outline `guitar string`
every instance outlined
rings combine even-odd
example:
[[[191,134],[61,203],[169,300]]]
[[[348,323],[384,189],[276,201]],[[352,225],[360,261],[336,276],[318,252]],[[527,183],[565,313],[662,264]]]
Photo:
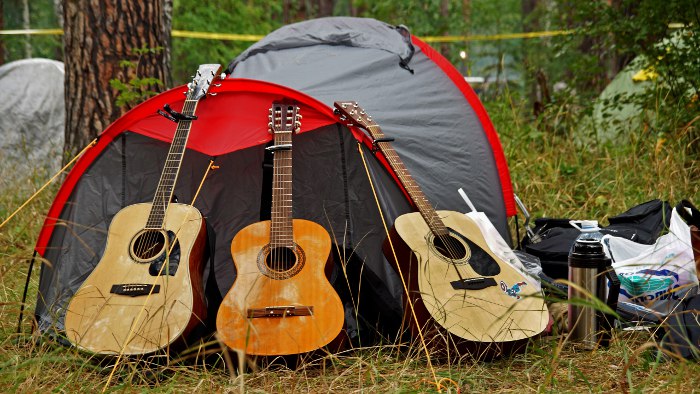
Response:
[[[439,238],[443,247],[447,249],[449,262],[454,269],[460,281],[464,280],[462,275],[454,260],[459,258],[459,251],[455,249],[452,243],[452,238],[449,231],[430,204],[420,188],[408,172],[404,164],[391,145],[387,142],[379,142],[378,144],[384,144],[387,146],[381,148],[385,156],[393,168],[401,167],[401,171],[397,171],[399,178],[418,208],[421,215],[435,237]],[[436,223],[440,228],[435,228]]]
[[[144,302],[135,320],[133,320],[128,335],[121,348],[117,359],[111,371],[107,381],[103,387],[102,392],[104,393],[109,385],[124,354],[126,347],[135,333],[135,324],[140,320],[141,316],[146,309],[146,305],[153,293],[155,288],[155,282],[161,275],[164,268],[169,265],[169,255],[172,250],[166,250],[166,261],[161,266],[157,276],[153,279],[154,281]],[[188,95],[183,106],[183,112],[193,116],[199,100],[194,100],[188,107],[188,101],[191,97]],[[194,207],[194,204],[204,183],[209,172],[212,168],[213,161],[210,162],[190,205]],[[180,164],[184,156],[184,152],[191,125],[191,121],[186,121],[188,122],[184,136],[183,146],[180,158]],[[180,125],[182,121],[180,121],[176,130],[176,138],[180,129]],[[183,226],[179,226],[174,238],[176,238]],[[189,211],[183,220],[183,224],[188,221]],[[163,211],[163,216],[161,226],[164,227],[165,211]],[[166,242],[167,240],[167,232],[166,234]],[[174,242],[171,249],[175,244]]]
[[[174,186],[184,154],[186,143],[191,127],[191,120],[183,120],[178,122],[172,144],[169,150],[161,177],[147,221],[146,228],[158,227],[160,230],[164,230],[164,225],[165,215],[170,198],[174,190]],[[137,253],[138,256],[151,257],[154,255],[153,250],[158,244],[161,236],[163,236],[163,247],[156,251],[157,253],[167,247],[169,242],[169,237],[167,232],[157,231],[147,231],[145,242],[140,243]],[[190,92],[183,105],[182,113],[186,115],[194,115],[197,101],[192,99],[192,95]],[[173,167],[170,164],[176,154],[180,156],[177,160],[177,166]],[[157,226],[153,223],[156,219],[161,223]],[[149,255],[145,256],[148,250]]]
[[[406,189],[418,208],[420,213],[433,235],[439,238],[443,246],[447,249],[450,256],[446,256],[449,260],[449,264],[453,267],[461,282],[464,279],[454,260],[459,258],[459,252],[452,243],[452,238],[449,231],[430,204],[420,188],[412,177],[408,172],[403,162],[395,151],[390,143],[386,142],[379,142],[375,145],[380,148],[385,157],[395,171],[399,179]],[[374,141],[385,137],[384,133],[378,125],[365,125]],[[436,223],[442,228],[434,229]],[[427,213],[423,211],[427,211],[431,214],[429,219]],[[443,229],[446,233],[441,233]],[[440,232],[435,230],[441,230]]]

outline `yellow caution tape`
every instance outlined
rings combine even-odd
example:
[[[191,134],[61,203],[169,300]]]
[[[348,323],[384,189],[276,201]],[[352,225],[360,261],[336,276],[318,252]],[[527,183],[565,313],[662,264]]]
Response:
[[[473,41],[493,41],[498,40],[519,39],[536,38],[575,34],[575,30],[558,30],[556,31],[528,32],[522,33],[512,33],[489,35],[444,36],[430,36],[422,37],[421,39],[426,42],[450,42]]]
[[[218,33],[202,32],[197,32],[178,30],[172,30],[172,36],[175,37],[191,38],[206,39],[227,40],[236,41],[248,41],[257,42],[265,36],[263,35],[237,34]]]
[[[556,31],[528,32],[522,33],[513,33],[489,35],[437,36],[432,36],[420,37],[424,42],[453,42],[476,41],[487,41],[536,38],[574,34],[575,30],[558,30]],[[222,40],[237,41],[247,41],[254,42],[258,41],[264,37],[264,35],[198,32],[179,30],[172,30],[172,37]],[[0,30],[0,35],[63,35],[62,29],[28,29],[26,30]]]
[[[0,30],[0,35],[63,35],[63,29],[27,29],[25,30]]]

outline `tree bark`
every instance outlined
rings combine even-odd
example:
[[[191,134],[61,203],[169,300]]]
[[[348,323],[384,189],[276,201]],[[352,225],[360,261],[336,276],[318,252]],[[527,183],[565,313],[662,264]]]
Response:
[[[142,57],[137,70],[120,67],[120,61],[134,58],[133,50],[144,48],[169,47],[170,33],[165,28],[167,19],[164,10],[164,0],[66,0],[63,7],[64,29],[65,96],[66,110],[65,149],[67,160],[79,151],[100,133],[103,129],[122,115],[122,110],[115,104],[117,92],[110,87],[109,81],[115,78],[125,82],[134,76],[126,73],[137,72],[140,77],[154,77],[168,82],[170,73],[165,50]]]

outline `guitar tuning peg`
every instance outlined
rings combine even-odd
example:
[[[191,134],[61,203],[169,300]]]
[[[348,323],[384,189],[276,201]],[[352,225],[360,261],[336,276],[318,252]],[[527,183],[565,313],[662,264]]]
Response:
[[[226,78],[226,74],[222,72],[219,77],[220,77],[221,80],[224,80]]]
[[[301,114],[298,114],[296,115],[298,120],[301,120],[303,118]]]
[[[215,96],[219,93],[207,93],[211,96]]]
[[[223,85],[220,83],[216,84],[215,84],[212,86],[219,87]]]

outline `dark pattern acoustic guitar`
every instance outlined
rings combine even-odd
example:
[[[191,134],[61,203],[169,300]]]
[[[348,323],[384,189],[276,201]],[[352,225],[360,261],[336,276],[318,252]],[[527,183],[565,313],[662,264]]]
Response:
[[[65,333],[70,342],[81,349],[100,354],[120,354],[131,355],[152,353],[165,348],[184,337],[205,317],[206,311],[202,288],[202,270],[205,259],[206,227],[201,214],[194,206],[171,202],[173,192],[184,154],[191,126],[198,103],[206,96],[211,83],[220,73],[221,65],[205,64],[200,66],[194,79],[189,85],[182,111],[178,114],[167,105],[165,116],[177,122],[177,128],[152,203],[134,204],[120,210],[114,217],[109,227],[104,254],[95,268],[71,299],[65,315]]]
[[[411,308],[406,304],[405,319],[415,336],[420,328],[429,331],[433,328],[448,335],[442,343],[478,342],[486,343],[518,341],[541,333],[548,322],[548,312],[543,299],[535,289],[528,285],[523,275],[509,264],[500,260],[489,248],[476,223],[466,215],[452,211],[435,211],[401,160],[380,128],[355,102],[335,102],[336,113],[344,123],[367,130],[374,143],[374,147],[382,153],[419,212],[405,214],[397,218],[391,230],[383,249],[388,261],[395,263],[405,279],[409,293],[405,300],[412,303],[417,319],[413,318]],[[391,244],[396,252],[396,259]]]
[[[319,349],[327,345],[340,335],[344,321],[344,310],[339,297],[325,276],[325,268],[330,259],[331,242],[328,232],[319,224],[306,220],[292,218],[292,134],[300,129],[298,106],[289,104],[274,103],[271,109],[269,127],[274,136],[274,145],[266,148],[274,152],[271,220],[255,223],[240,230],[232,240],[231,251],[237,274],[236,280],[220,306],[217,316],[217,329],[221,340],[229,347],[252,355],[267,356],[301,354]]]

